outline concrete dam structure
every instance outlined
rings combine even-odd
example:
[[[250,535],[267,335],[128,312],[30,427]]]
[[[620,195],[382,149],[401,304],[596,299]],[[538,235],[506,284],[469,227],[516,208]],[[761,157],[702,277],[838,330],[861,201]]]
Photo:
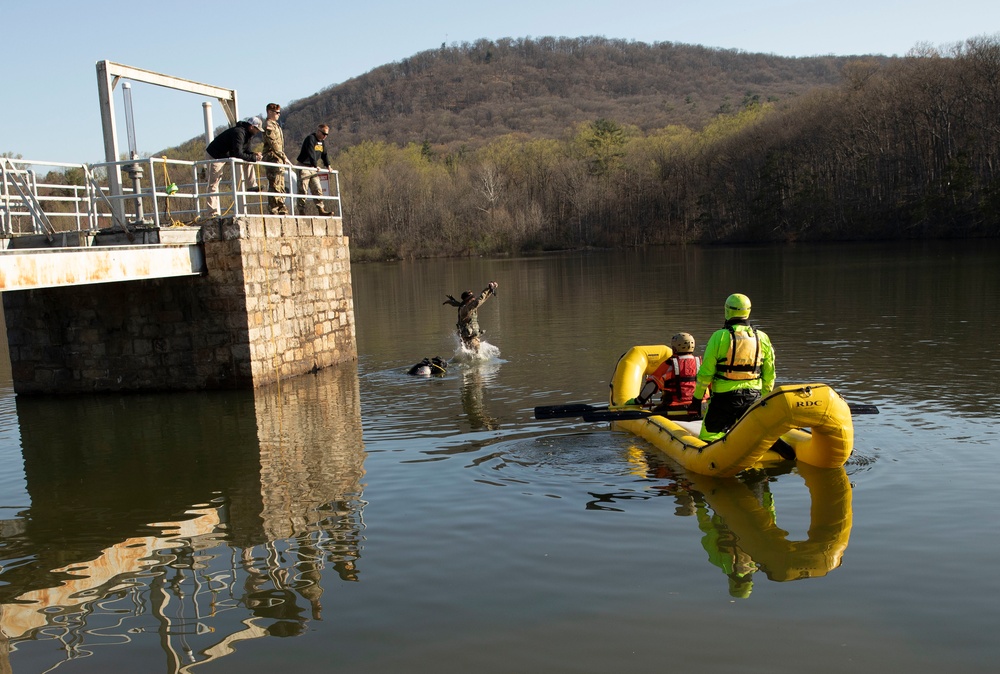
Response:
[[[93,267],[61,286],[2,290],[14,387],[17,394],[59,394],[93,392],[254,388],[286,377],[303,374],[357,357],[348,241],[338,217],[241,217],[213,220],[199,228],[185,228],[193,239],[183,256],[195,262],[185,275],[119,280],[110,273],[107,252],[115,247],[74,249],[91,256]],[[154,267],[149,260],[164,244],[125,246],[115,251],[120,266],[133,270]],[[25,256],[50,257],[49,265],[62,266],[52,250],[4,250],[0,256],[18,256],[22,267],[34,267],[40,280],[59,273],[38,262],[28,265]],[[164,230],[176,236],[179,228]]]

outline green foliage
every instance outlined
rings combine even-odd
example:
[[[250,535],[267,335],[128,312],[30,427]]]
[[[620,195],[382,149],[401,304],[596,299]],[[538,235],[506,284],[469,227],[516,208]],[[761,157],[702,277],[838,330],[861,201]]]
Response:
[[[589,164],[591,172],[595,175],[606,175],[620,164],[621,160],[625,155],[625,145],[627,141],[626,131],[616,122],[603,118],[599,118],[593,122],[579,125],[575,141],[580,153]]]
[[[774,110],[774,106],[769,104],[751,106],[730,114],[721,114],[717,116],[708,123],[698,137],[701,145],[708,145],[719,142],[742,132],[746,129],[759,122],[765,115]]]

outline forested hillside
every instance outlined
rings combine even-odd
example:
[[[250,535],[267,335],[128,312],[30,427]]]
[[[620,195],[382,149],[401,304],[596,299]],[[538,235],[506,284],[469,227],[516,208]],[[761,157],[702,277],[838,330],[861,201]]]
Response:
[[[649,45],[598,39],[485,42],[425,52],[287,106],[285,136],[292,148],[319,120],[335,126],[336,167],[340,169],[346,230],[352,238],[352,255],[364,259],[442,255],[485,255],[589,246],[632,246],[679,243],[1000,236],[1000,36],[974,38],[940,52],[929,47],[904,58],[842,58],[792,59],[671,45]]]
[[[575,124],[605,117],[647,131],[680,124],[698,130],[720,113],[734,112],[748,103],[789,100],[816,87],[837,84],[849,57],[792,58],[670,43],[650,44],[594,37],[574,38],[542,37],[444,45],[386,65],[303,99],[283,104],[282,122],[288,154],[297,154],[301,142],[320,122],[332,125],[328,145],[335,153],[365,141],[383,141],[401,145],[426,142],[437,151],[475,148],[513,131],[534,138],[561,138]],[[200,137],[165,152],[173,158],[201,159],[204,148]]]
[[[427,142],[435,146],[479,145],[486,140],[516,132],[539,138],[557,138],[575,123],[607,117],[649,132],[675,123],[698,129],[719,113],[735,111],[749,100],[762,102],[789,99],[818,86],[838,83],[846,57],[789,58],[668,43],[648,44],[601,38],[541,38],[476,42],[426,51],[397,63],[390,64],[290,105],[285,134],[293,138],[304,137],[320,119],[332,125],[334,146],[339,149],[378,139],[394,143]]]

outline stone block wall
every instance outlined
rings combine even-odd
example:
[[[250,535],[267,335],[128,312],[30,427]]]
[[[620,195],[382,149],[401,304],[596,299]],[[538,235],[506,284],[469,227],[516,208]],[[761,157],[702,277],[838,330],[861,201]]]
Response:
[[[201,229],[207,272],[202,276],[3,292],[14,391],[19,394],[50,394],[110,391],[189,390],[254,387],[357,358],[348,243],[339,218],[249,218],[215,220]]]
[[[247,363],[255,386],[274,381],[278,378],[312,371],[357,357],[348,241],[340,218],[284,218],[225,219],[202,229],[209,279],[215,277],[222,289],[241,289],[246,315],[239,327],[246,328]]]

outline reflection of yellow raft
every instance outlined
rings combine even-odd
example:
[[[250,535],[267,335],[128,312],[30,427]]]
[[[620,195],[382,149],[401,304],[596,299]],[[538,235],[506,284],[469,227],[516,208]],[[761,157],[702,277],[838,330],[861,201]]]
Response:
[[[709,443],[699,439],[697,428],[657,415],[635,420],[615,421],[616,425],[647,440],[687,470],[705,475],[728,477],[747,469],[784,459],[772,448],[779,439],[793,450],[797,461],[822,468],[842,467],[853,449],[853,425],[849,405],[831,388],[824,384],[781,385],[755,404],[722,439]],[[618,362],[611,385],[610,410],[620,409],[623,403],[639,393],[645,377],[673,354],[666,345],[633,346]]]
[[[784,581],[823,576],[839,565],[849,540],[852,524],[851,487],[844,468],[826,470],[800,464],[797,469],[810,493],[810,522],[807,541],[787,541],[788,533],[777,526],[774,513],[760,503],[749,488],[738,480],[713,478],[689,473],[689,481],[692,488],[703,495],[707,503],[736,536],[739,548],[757,563],[771,580]]]

